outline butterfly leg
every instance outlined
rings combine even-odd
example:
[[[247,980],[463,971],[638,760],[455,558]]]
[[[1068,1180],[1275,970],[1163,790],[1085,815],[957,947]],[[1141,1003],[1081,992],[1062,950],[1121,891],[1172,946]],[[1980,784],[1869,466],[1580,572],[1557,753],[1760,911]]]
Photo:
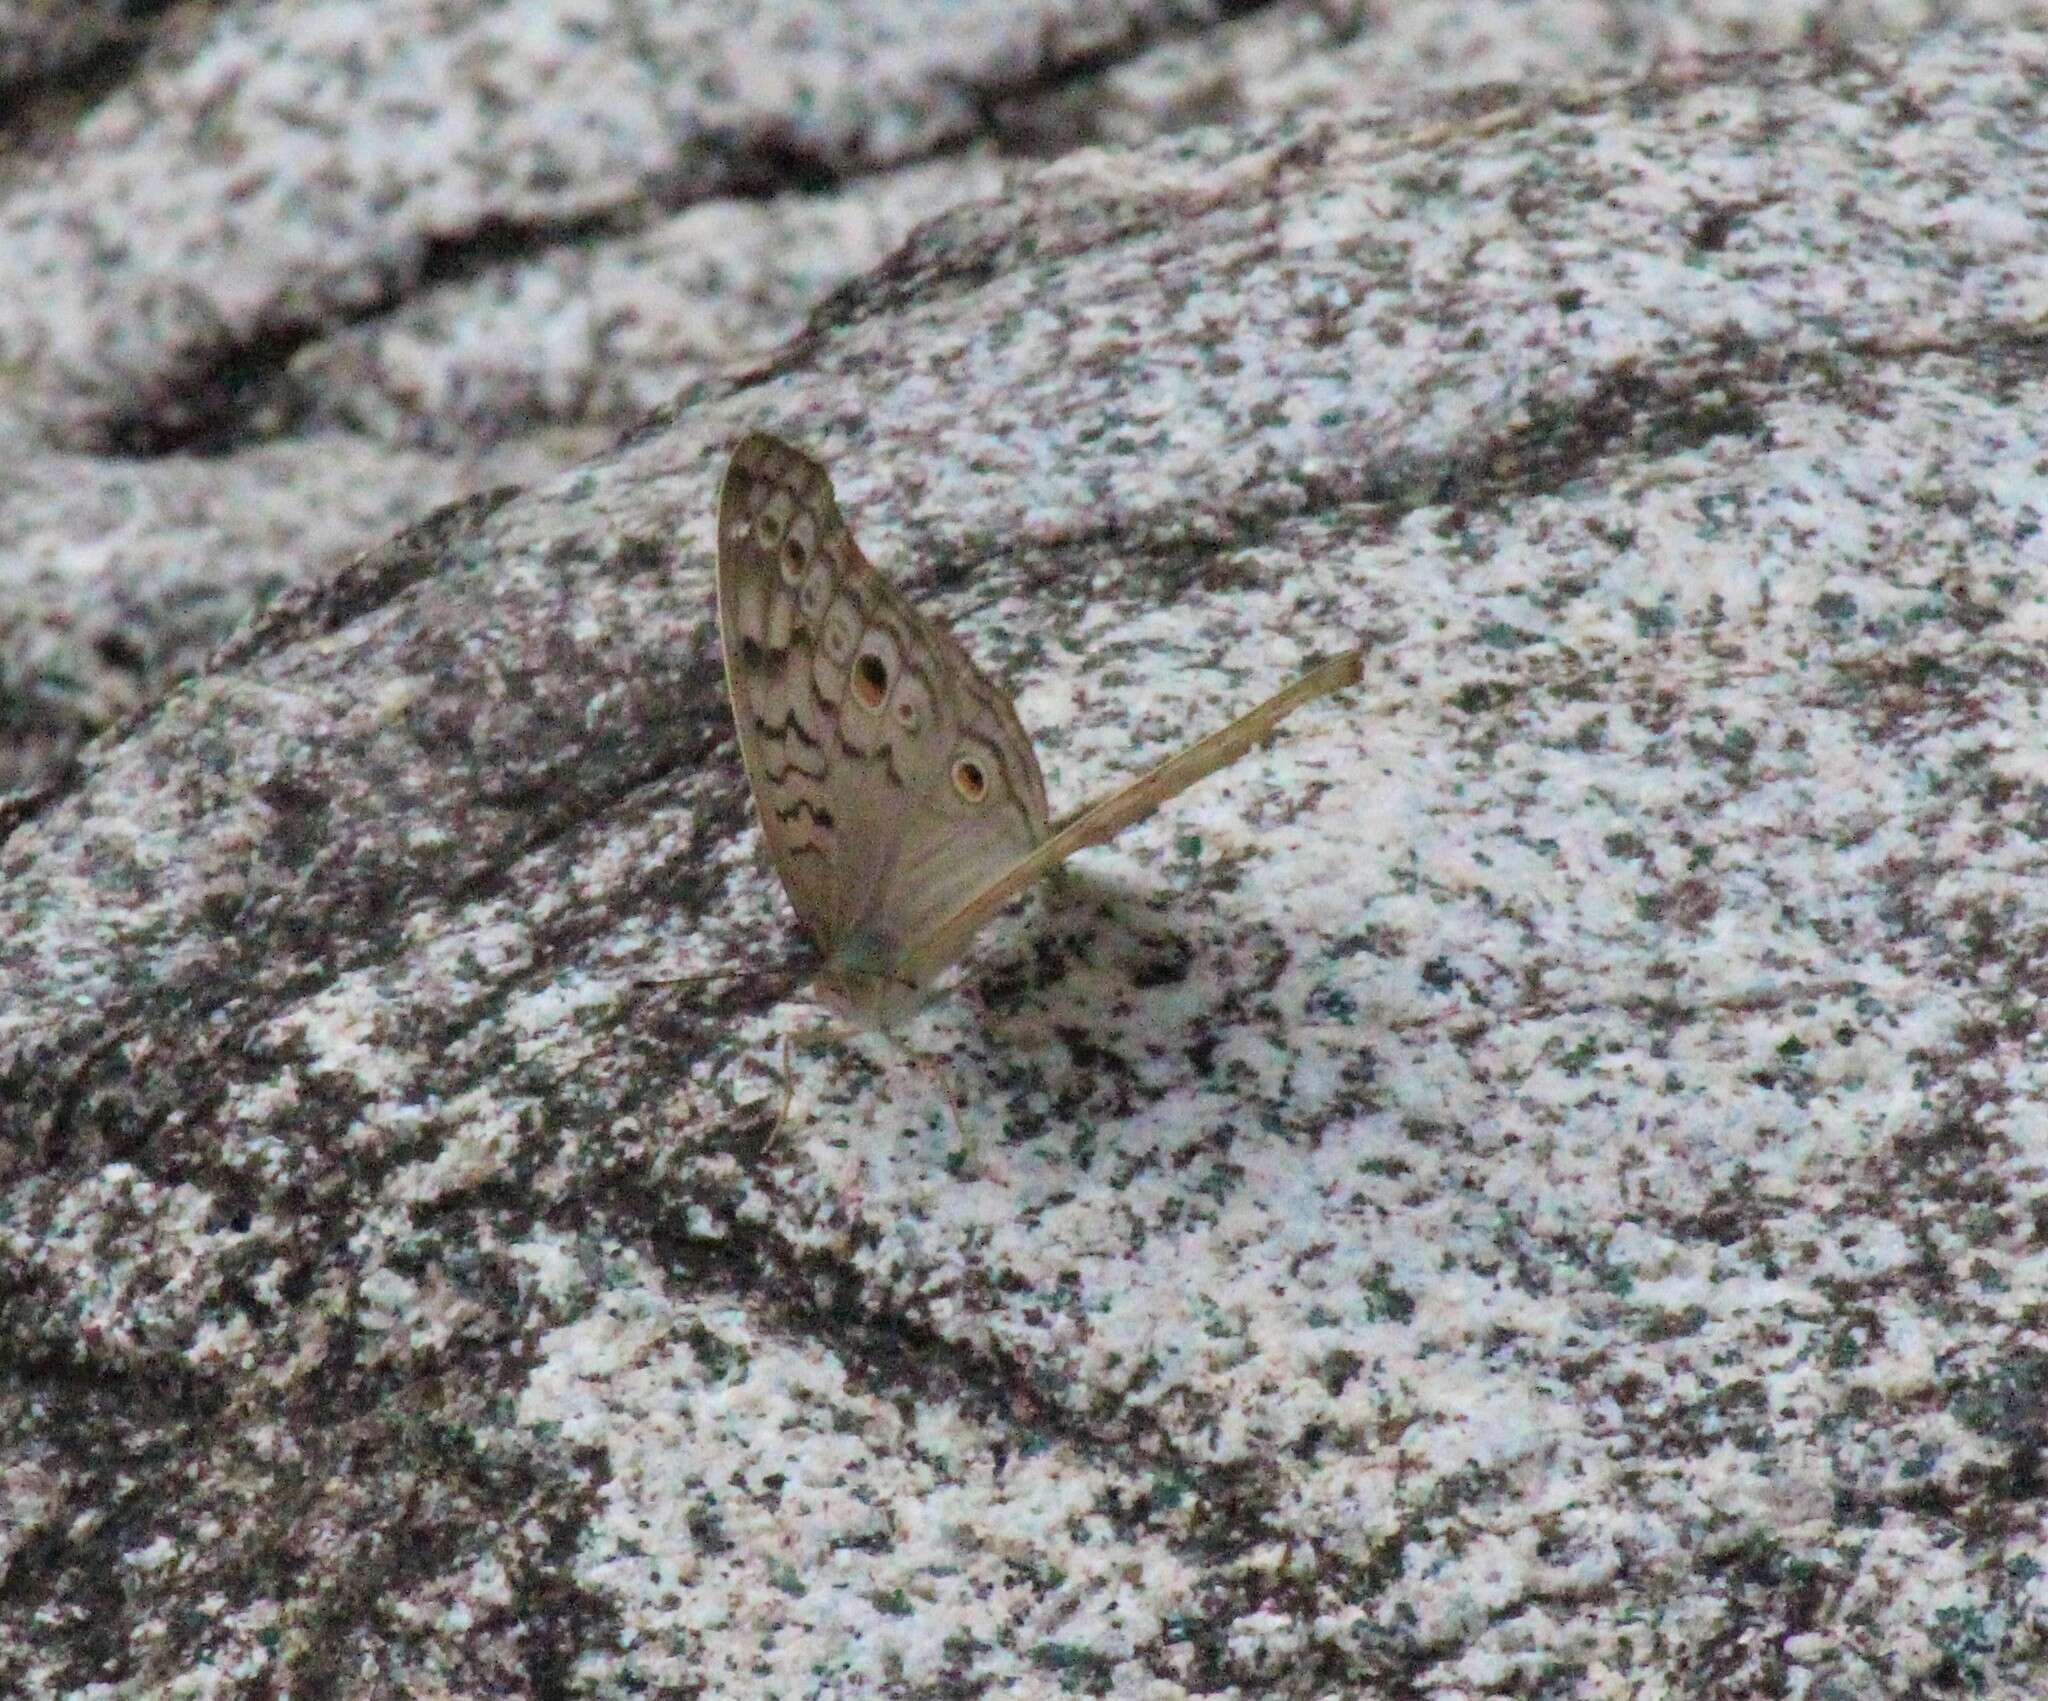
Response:
[[[964,1163],[971,1166],[973,1161],[972,1147],[964,1130],[958,1103],[942,1065],[891,1035],[884,1035],[888,1054],[913,1070],[933,1089],[944,1106],[957,1149]]]
[[[973,1153],[962,1122],[959,1106],[944,1069],[930,1058],[920,1056],[915,1060],[937,1090],[945,1106],[952,1128],[956,1149],[963,1155],[963,1161],[971,1165]]]
[[[792,1044],[790,1035],[786,1031],[782,1037],[782,1099],[775,1119],[763,1139],[756,1161],[768,1156],[789,1120],[794,1098],[794,1079],[792,1061]]]

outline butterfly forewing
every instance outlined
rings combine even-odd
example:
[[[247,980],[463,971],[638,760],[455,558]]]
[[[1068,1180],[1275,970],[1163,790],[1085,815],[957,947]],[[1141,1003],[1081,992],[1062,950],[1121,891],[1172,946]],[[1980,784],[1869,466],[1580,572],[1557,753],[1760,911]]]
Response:
[[[788,444],[759,433],[738,445],[720,491],[717,589],[728,686],[742,753],[772,860],[801,919],[827,957],[893,966],[907,942],[925,935],[1046,837],[1046,799],[1035,756],[1007,698],[979,673],[951,633],[913,608],[865,559],[840,516],[824,468]]]

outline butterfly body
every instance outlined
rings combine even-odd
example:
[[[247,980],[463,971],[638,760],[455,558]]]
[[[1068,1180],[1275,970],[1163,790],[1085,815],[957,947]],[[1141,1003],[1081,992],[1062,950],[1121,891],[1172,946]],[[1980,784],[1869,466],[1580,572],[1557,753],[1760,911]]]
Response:
[[[737,446],[719,493],[717,596],[728,689],[741,751],[770,856],[799,916],[826,960],[815,991],[835,1011],[872,1026],[891,1027],[922,1004],[935,977],[963,953],[974,931],[1007,899],[1082,845],[1100,842],[1243,750],[1301,701],[1359,677],[1356,653],[1323,668],[1053,832],[1036,754],[1006,695],[980,673],[952,633],[913,607],[864,557],[839,513],[826,470],[793,446],[757,432]]]
[[[904,942],[871,932],[854,935],[828,961],[811,983],[812,996],[832,1013],[857,1024],[883,1030],[894,1028],[914,1014],[930,996],[930,988],[898,974]]]

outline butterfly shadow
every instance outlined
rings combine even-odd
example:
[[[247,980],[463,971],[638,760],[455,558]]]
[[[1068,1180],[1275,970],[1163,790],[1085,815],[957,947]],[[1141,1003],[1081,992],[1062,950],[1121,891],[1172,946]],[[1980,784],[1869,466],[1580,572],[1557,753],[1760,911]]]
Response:
[[[792,1031],[797,1052],[833,1060],[822,1083],[798,1096],[786,1085],[769,1150],[818,1111],[829,1110],[872,1129],[890,1106],[907,1129],[951,1139],[948,1167],[972,1171],[978,1152],[995,1145],[1022,1146],[1049,1136],[1093,1152],[1109,1132],[1199,1085],[1227,1090],[1227,1076],[1211,1065],[1225,1036],[1248,1023],[1273,1024],[1262,995],[1297,954],[1283,933],[1249,903],[1236,915],[1229,894],[1206,906],[1156,877],[1118,877],[1067,867],[1040,884],[1034,905],[991,932],[919,1013],[891,1032],[865,1028],[817,1009]]]
[[[1185,1050],[1191,1033],[1224,1016],[1200,983],[1203,928],[1175,910],[1178,893],[1070,868],[1042,884],[1036,910],[1019,925],[1010,950],[983,948],[954,988],[968,1032],[951,1056],[955,1089],[978,1103],[1002,1106],[1005,1139],[1027,1139],[1051,1129],[1124,1120],[1185,1085],[1159,1066],[1164,1056]]]

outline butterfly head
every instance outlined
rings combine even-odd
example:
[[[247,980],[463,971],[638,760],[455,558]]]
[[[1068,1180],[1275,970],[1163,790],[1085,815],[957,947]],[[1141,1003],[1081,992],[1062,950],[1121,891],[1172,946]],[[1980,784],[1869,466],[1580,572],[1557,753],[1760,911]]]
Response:
[[[811,987],[816,1000],[837,1015],[857,1025],[878,1030],[893,1029],[914,1014],[930,998],[930,988],[905,976],[899,968],[901,952],[895,943],[869,931],[847,939],[816,978]]]

